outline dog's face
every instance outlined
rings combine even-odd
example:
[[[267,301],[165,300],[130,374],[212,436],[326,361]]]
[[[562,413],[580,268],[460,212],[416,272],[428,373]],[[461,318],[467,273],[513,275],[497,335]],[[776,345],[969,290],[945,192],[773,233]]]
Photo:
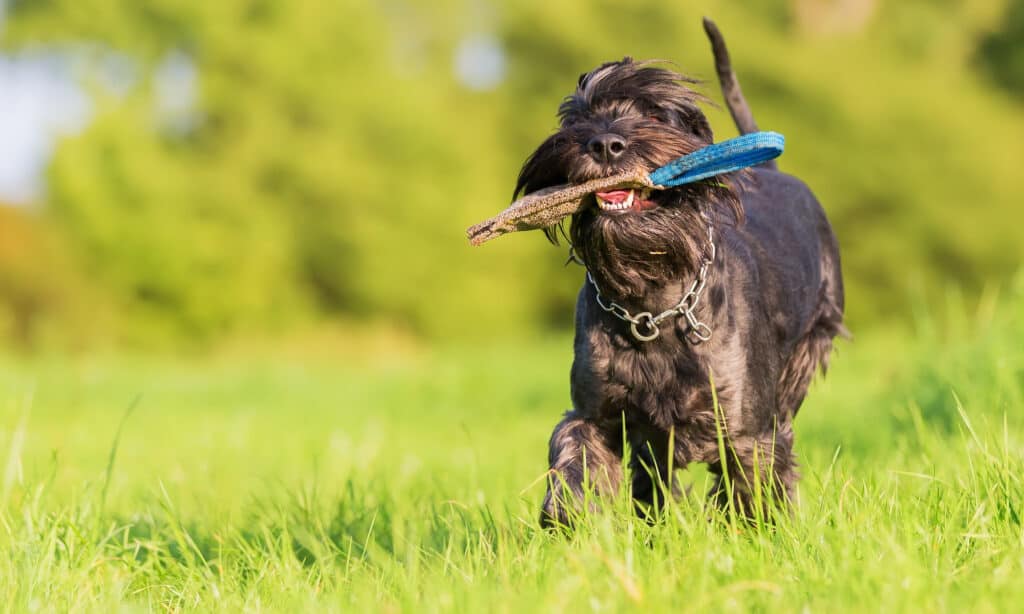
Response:
[[[687,86],[695,81],[669,70],[627,58],[618,62],[607,63],[580,77],[576,90],[559,106],[560,129],[544,141],[522,166],[514,195],[564,183],[578,183],[627,171],[650,171],[713,142],[711,126],[698,106],[705,98]],[[647,284],[662,282],[695,264],[707,230],[700,212],[708,212],[706,205],[729,201],[733,192],[723,183],[716,181],[657,191],[624,188],[589,195],[583,209],[573,216],[571,230],[572,245],[601,285],[618,298],[642,295]],[[558,228],[547,229],[548,237],[555,241]]]

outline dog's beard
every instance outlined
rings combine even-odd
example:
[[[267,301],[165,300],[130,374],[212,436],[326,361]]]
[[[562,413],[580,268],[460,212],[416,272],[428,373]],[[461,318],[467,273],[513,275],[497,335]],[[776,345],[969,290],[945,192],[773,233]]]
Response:
[[[582,210],[572,217],[568,234],[562,226],[547,230],[548,238],[557,243],[558,234],[568,235],[575,251],[605,293],[619,300],[639,298],[695,269],[707,249],[708,223],[721,218],[721,210],[738,210],[738,203],[726,177],[665,190],[620,190],[617,197],[621,204],[613,205],[594,193],[587,196]],[[681,156],[694,152],[712,142],[678,128],[649,120],[632,120],[621,130],[629,134],[630,150],[622,159],[611,165],[597,163],[593,158],[572,145],[594,129],[588,120],[566,125],[533,155],[524,167],[521,178],[549,177],[545,181],[580,183],[629,170],[647,173]]]
[[[649,294],[659,286],[694,268],[706,247],[708,207],[701,207],[708,195],[705,186],[685,186],[668,190],[630,191],[621,209],[612,207],[598,194],[588,196],[583,210],[572,217],[570,235],[575,250],[603,291],[625,302]],[[565,158],[570,182],[586,181],[629,168],[647,173],[679,157],[693,152],[711,142],[674,127],[648,121],[634,121],[629,127],[630,146],[629,157],[615,168],[610,169],[596,164],[590,156],[576,154]],[[568,125],[565,130],[580,130],[576,125]]]
[[[605,214],[594,203],[572,217],[570,236],[576,253],[605,293],[622,300],[638,299],[697,267],[707,247],[707,215],[685,190],[676,189],[657,194],[658,205],[648,211]]]
[[[684,84],[693,82],[680,74],[627,60],[606,64],[581,77],[576,92],[565,99],[559,109],[561,129],[544,141],[523,165],[514,194],[527,193],[562,183],[579,183],[627,171],[648,172],[714,142],[710,126],[697,104],[705,99]],[[572,217],[569,235],[575,250],[605,294],[619,301],[642,297],[696,270],[707,248],[708,224],[741,217],[741,209],[728,177],[719,177],[671,189],[653,191],[649,197],[637,191],[605,195],[599,208],[596,195],[589,195],[583,209]],[[621,137],[628,146],[611,160],[588,151],[588,140],[602,133]],[[549,228],[546,233],[554,243],[564,227]]]

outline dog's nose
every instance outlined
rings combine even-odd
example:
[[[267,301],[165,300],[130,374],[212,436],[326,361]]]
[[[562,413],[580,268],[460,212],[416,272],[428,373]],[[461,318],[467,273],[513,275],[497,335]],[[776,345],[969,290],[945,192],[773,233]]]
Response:
[[[608,133],[595,136],[587,142],[587,148],[591,155],[598,161],[607,163],[613,161],[621,156],[626,151],[626,142],[624,138],[616,134]]]

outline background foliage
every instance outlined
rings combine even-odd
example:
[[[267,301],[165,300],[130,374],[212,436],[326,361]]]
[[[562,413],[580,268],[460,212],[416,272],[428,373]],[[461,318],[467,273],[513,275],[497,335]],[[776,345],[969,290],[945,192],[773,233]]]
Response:
[[[769,0],[758,2],[412,0],[309,2],[277,0],[1,0],[3,52],[39,49],[70,59],[94,106],[87,128],[59,142],[40,202],[0,208],[0,604],[15,611],[632,611],[1015,611],[1024,597],[1024,337],[1021,223],[1024,192],[1024,0]],[[711,57],[699,25],[701,13],[714,16],[727,35],[744,88],[762,126],[789,137],[782,166],[809,181],[825,204],[842,242],[853,343],[840,342],[828,378],[816,383],[795,425],[803,479],[796,511],[772,524],[739,524],[703,506],[709,476],[698,466],[681,473],[692,489],[652,525],[636,518],[626,492],[567,539],[537,530],[548,434],[570,399],[566,385],[572,301],[582,275],[538,234],[511,237],[471,250],[463,229],[506,205],[520,162],[554,126],[554,110],[582,70],[624,55],[673,59],[684,72],[711,79]],[[458,78],[454,64],[497,43],[504,52],[504,77],[489,89]],[[168,106],[168,68],[196,75],[195,101]],[[736,134],[725,112],[709,110],[719,139]],[[179,348],[202,351],[201,360],[163,354]]]
[[[204,344],[239,335],[273,335],[330,320],[397,330],[432,340],[537,334],[568,327],[581,271],[561,266],[565,256],[536,235],[507,238],[479,250],[468,247],[462,230],[507,204],[519,163],[554,126],[554,110],[580,73],[602,61],[628,55],[673,59],[684,72],[713,79],[710,53],[698,21],[703,12],[715,17],[728,37],[741,81],[761,125],[787,134],[789,147],[781,166],[810,182],[829,211],[842,243],[853,329],[878,319],[902,319],[913,296],[930,296],[951,282],[973,290],[1020,267],[1024,144],[1024,67],[1021,43],[1024,1],[908,0],[902,2],[779,0],[741,9],[736,3],[618,2],[324,2],[129,0],[11,0],[2,44],[11,50],[46,45],[75,55],[97,107],[88,129],[62,142],[49,170],[47,198],[32,210],[3,211],[1,234],[18,236],[0,247],[0,321],[7,339],[22,344]],[[459,45],[474,36],[494,36],[505,52],[507,75],[493,90],[475,91],[456,79],[451,66]],[[197,69],[199,93],[195,107],[169,116],[160,112],[154,75],[168,56],[187,58]],[[131,84],[116,93],[96,75],[110,53],[131,61]],[[710,110],[719,139],[736,133],[724,112]]]

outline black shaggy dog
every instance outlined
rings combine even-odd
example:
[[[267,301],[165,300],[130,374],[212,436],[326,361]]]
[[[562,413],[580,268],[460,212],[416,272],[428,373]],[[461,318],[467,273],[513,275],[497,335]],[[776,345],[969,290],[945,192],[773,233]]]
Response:
[[[826,369],[834,337],[843,331],[843,289],[837,243],[823,210],[810,190],[799,180],[765,164],[755,169],[662,191],[620,189],[589,195],[589,203],[572,217],[569,234],[574,254],[590,273],[578,296],[571,387],[572,407],[551,435],[549,484],[540,519],[543,525],[570,525],[588,487],[605,496],[617,491],[623,478],[624,440],[629,442],[633,497],[644,514],[657,507],[665,492],[679,492],[667,469],[703,461],[718,478],[711,495],[720,506],[732,503],[740,513],[753,517],[764,501],[788,501],[798,477],[793,451],[792,423],[817,368]],[[545,140],[523,165],[516,188],[516,196],[563,183],[577,183],[639,168],[647,172],[713,142],[712,130],[698,105],[706,100],[688,86],[695,81],[669,70],[628,58],[603,65],[580,77],[576,90],[559,106],[560,130]],[[728,105],[742,133],[757,130],[733,76],[723,42],[714,24],[705,20]],[[655,324],[651,315],[678,308],[677,312]],[[716,415],[712,382],[721,408]],[[558,228],[549,228],[548,236],[555,241]]]

